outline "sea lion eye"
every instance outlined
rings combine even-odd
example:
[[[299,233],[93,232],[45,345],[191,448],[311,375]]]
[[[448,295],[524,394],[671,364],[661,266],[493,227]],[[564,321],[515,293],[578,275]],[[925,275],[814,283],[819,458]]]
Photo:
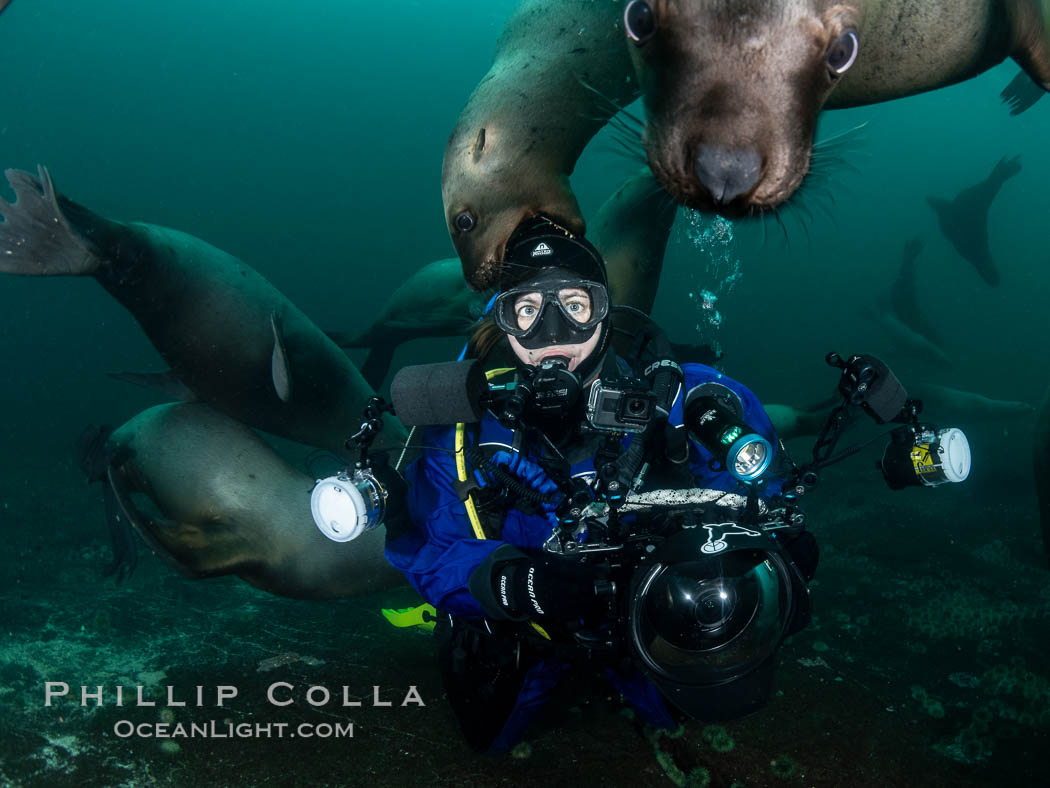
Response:
[[[856,32],[851,29],[844,32],[832,45],[828,51],[826,62],[833,76],[839,76],[846,72],[853,64],[858,54],[859,44]]]
[[[642,45],[656,33],[656,22],[652,9],[648,3],[643,0],[631,0],[626,6],[624,14],[624,24],[627,35],[636,45]]]
[[[470,212],[465,211],[456,216],[454,223],[456,229],[463,233],[470,232],[476,225],[476,220]]]

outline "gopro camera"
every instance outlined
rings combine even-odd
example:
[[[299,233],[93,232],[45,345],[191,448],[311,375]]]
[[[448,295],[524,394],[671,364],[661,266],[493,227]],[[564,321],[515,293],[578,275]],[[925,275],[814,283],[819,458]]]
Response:
[[[638,433],[643,432],[654,417],[655,409],[655,397],[643,380],[632,378],[623,377],[601,379],[592,386],[588,400],[587,411],[587,420],[591,427],[599,431]]]

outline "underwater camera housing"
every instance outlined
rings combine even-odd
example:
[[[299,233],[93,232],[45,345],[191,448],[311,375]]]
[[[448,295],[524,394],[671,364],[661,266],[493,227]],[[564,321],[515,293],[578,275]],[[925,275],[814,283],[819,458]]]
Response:
[[[605,618],[573,632],[577,643],[598,652],[626,654],[671,703],[695,719],[718,722],[741,717],[762,707],[770,695],[776,651],[787,636],[805,627],[810,617],[809,593],[804,576],[793,560],[788,545],[805,530],[805,515],[794,505],[767,506],[756,498],[753,485],[747,496],[708,489],[665,490],[631,493],[616,510],[595,502],[567,518],[544,545],[544,552],[564,560],[603,565],[609,578],[596,584],[596,595],[605,602]]]

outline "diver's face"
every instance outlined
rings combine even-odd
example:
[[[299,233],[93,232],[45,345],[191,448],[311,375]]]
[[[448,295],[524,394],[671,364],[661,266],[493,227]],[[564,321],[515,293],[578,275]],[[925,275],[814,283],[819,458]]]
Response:
[[[590,281],[565,278],[564,272],[550,270],[531,282],[509,290],[500,295],[494,308],[497,325],[505,332],[516,356],[526,365],[535,366],[546,359],[557,357],[564,358],[570,371],[575,371],[595,350],[602,340],[602,324],[608,313],[607,291],[603,285]]]

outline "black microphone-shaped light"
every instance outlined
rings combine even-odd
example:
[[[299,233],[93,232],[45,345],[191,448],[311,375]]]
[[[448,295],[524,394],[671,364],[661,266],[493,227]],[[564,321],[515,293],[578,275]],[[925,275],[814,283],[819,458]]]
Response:
[[[391,400],[396,416],[406,426],[440,425],[478,422],[484,413],[483,402],[489,391],[484,371],[477,360],[408,366],[401,369],[391,382]]]
[[[743,482],[754,482],[766,471],[772,461],[773,449],[769,441],[742,420],[743,406],[737,394],[724,385],[716,383],[705,383],[691,389],[686,396],[684,412],[686,427],[692,437],[712,454],[732,476]]]

